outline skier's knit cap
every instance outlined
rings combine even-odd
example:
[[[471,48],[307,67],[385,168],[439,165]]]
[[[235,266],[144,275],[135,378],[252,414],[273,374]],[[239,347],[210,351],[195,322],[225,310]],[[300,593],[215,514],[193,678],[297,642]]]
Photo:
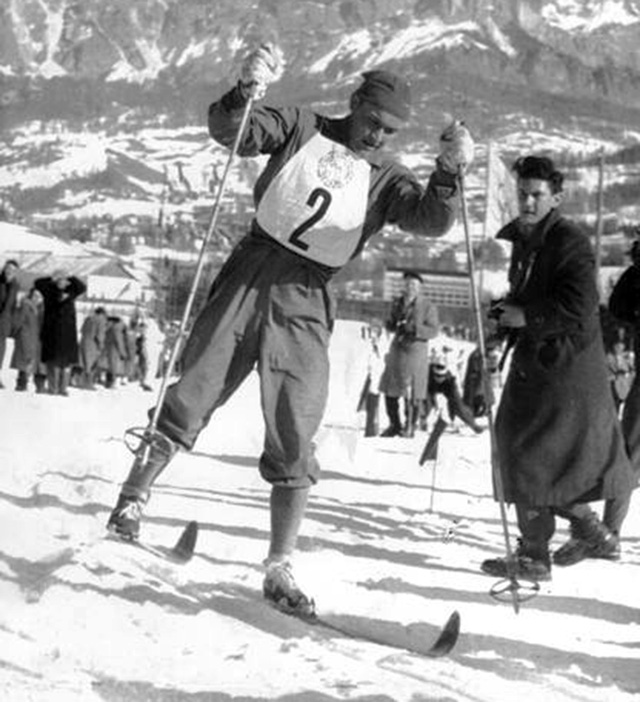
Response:
[[[364,81],[356,92],[364,100],[378,107],[382,110],[397,118],[402,122],[406,122],[410,118],[411,106],[411,90],[407,81],[395,74],[385,70],[372,70],[362,74]]]

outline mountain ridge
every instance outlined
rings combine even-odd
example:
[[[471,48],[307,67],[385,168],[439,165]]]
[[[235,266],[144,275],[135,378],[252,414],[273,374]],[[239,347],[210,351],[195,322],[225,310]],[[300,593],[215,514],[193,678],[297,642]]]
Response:
[[[27,103],[30,94],[52,78],[134,84],[149,92],[174,84],[206,87],[229,79],[239,55],[259,41],[271,40],[281,44],[289,63],[283,86],[308,76],[322,88],[350,82],[363,67],[392,63],[412,77],[439,70],[445,79],[449,72],[464,71],[483,80],[498,79],[507,84],[538,89],[558,95],[570,90],[574,95],[640,107],[640,6],[638,0],[515,0],[344,0],[340,2],[280,0],[218,0],[214,6],[202,0],[95,0],[3,0],[0,11],[0,104]]]
[[[415,105],[409,126],[398,135],[394,150],[422,179],[432,169],[441,128],[452,115],[466,120],[478,144],[476,163],[469,179],[470,215],[479,220],[484,204],[486,145],[491,141],[508,160],[526,151],[548,152],[588,169],[574,180],[591,183],[599,149],[610,155],[640,143],[640,0],[340,0],[235,0],[179,0],[0,0],[0,206],[20,216],[59,217],[142,211],[171,210],[171,202],[164,203],[163,189],[176,179],[173,208],[177,218],[210,200],[210,176],[227,155],[210,142],[206,130],[206,109],[237,77],[240,57],[260,40],[275,40],[283,49],[288,63],[282,80],[270,88],[268,101],[283,104],[294,102],[328,114],[342,113],[362,71],[383,65],[411,79]],[[624,202],[616,208],[624,223],[638,218],[640,211],[627,193],[637,184],[637,160],[611,171],[625,186]],[[231,190],[249,199],[254,165],[243,162],[233,169]]]

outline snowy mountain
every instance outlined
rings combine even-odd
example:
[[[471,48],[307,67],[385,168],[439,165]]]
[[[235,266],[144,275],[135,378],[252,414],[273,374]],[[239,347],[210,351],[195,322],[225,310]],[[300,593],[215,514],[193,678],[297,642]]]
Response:
[[[478,159],[470,179],[471,214],[475,221],[482,216],[486,145],[492,140],[507,159],[525,150],[549,151],[580,162],[604,149],[614,161],[619,150],[636,146],[640,138],[640,2],[636,0],[298,0],[218,0],[214,3],[192,0],[0,0],[0,201],[10,212],[51,217],[147,214],[155,218],[163,206],[169,214],[188,217],[210,203],[216,168],[220,169],[227,154],[210,144],[204,124],[207,105],[232,81],[242,52],[260,40],[275,40],[283,49],[288,62],[284,78],[270,93],[269,100],[306,104],[333,113],[342,112],[361,71],[381,64],[406,74],[412,81],[416,101],[412,123],[396,144],[401,158],[424,176],[431,170],[439,131],[451,115],[464,117],[479,142]],[[636,188],[637,155],[621,168],[612,167],[606,177],[620,187]],[[255,167],[235,168],[229,193],[248,196]],[[639,215],[630,198],[616,198],[611,213],[626,223]],[[592,164],[574,177],[581,187],[596,182]]]
[[[407,60],[417,75],[440,63],[440,69],[457,68],[485,78],[498,77],[523,86],[532,84],[559,92],[567,88],[585,95],[601,94],[628,104],[640,104],[637,88],[628,93],[640,69],[640,54],[637,41],[640,12],[637,0],[439,0],[345,0],[340,2],[220,0],[214,4],[197,0],[84,0],[3,0],[0,63],[5,76],[92,78],[109,82],[126,81],[149,83],[163,76],[190,82],[214,82],[225,77],[230,61],[242,47],[264,38],[278,41],[290,59],[294,77],[322,71],[326,86],[337,77],[346,77],[364,65]]]

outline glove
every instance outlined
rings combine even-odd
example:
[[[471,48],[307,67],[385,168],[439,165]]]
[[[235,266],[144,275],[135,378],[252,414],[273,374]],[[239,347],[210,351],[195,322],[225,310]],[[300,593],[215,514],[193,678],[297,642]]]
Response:
[[[241,69],[240,80],[243,85],[249,88],[251,95],[254,99],[261,99],[266,94],[267,86],[281,78],[284,68],[284,60],[282,52],[276,45],[269,43],[264,43],[256,50],[251,52],[244,60]]]
[[[440,166],[446,171],[453,174],[464,173],[471,164],[474,157],[475,144],[468,129],[461,121],[455,120],[444,130],[440,137],[440,153],[437,160]]]

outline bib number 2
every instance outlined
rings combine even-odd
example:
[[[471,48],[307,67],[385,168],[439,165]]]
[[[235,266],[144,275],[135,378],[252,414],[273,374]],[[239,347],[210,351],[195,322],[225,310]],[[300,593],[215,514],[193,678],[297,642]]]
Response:
[[[322,188],[315,188],[311,193],[306,204],[315,211],[294,230],[289,239],[290,243],[302,250],[308,250],[309,246],[306,242],[302,241],[301,237],[319,221],[320,221],[327,211],[331,203],[332,197],[330,192]]]

